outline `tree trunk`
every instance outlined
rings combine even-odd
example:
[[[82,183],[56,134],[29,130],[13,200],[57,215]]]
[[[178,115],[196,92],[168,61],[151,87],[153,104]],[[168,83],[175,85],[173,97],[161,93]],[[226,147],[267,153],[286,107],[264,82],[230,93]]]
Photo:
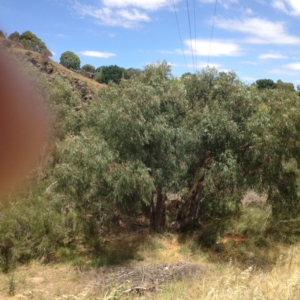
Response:
[[[162,192],[161,188],[157,188],[156,202],[154,202],[154,196],[153,194],[150,203],[151,212],[150,223],[151,229],[155,231],[156,232],[161,233],[165,231],[166,225],[166,208],[165,204],[166,200],[166,194]]]
[[[201,203],[203,200],[203,185],[205,178],[204,174],[197,179],[189,193],[186,200],[182,205],[179,211],[177,216],[177,220],[171,224],[171,229],[176,230],[182,229],[183,227],[197,223],[199,223],[199,218],[201,215]],[[203,164],[203,170],[207,170],[207,168],[210,162],[210,153],[208,150]]]

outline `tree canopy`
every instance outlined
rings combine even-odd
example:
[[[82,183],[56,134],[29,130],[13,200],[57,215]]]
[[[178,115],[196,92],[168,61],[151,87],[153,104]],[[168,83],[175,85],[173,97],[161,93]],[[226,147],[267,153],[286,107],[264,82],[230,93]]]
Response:
[[[8,39],[13,41],[18,42],[20,41],[20,36],[19,32],[16,31],[12,33],[8,36]]]
[[[82,66],[80,70],[83,72],[85,72],[94,73],[95,71],[95,67],[89,64],[86,64]]]
[[[108,84],[109,81],[113,81],[115,83],[119,84],[123,75],[125,71],[124,69],[116,65],[111,65],[109,66],[103,66],[96,69],[95,80],[97,80],[99,82]]]
[[[35,51],[40,52],[42,52],[43,49],[47,49],[45,43],[34,34],[30,31],[24,31],[20,36],[19,42],[20,40],[20,42],[26,49]],[[13,37],[16,38],[17,38],[17,33],[15,33]]]
[[[165,192],[170,191],[178,191],[189,190],[174,222],[174,228],[179,228],[191,222],[204,222],[215,217],[219,218],[239,208],[243,193],[250,188],[260,191],[267,191],[269,202],[272,206],[274,216],[289,214],[296,215],[300,208],[297,190],[295,170],[286,169],[285,165],[292,159],[300,163],[298,132],[300,128],[300,118],[297,113],[300,109],[300,104],[297,93],[281,89],[258,89],[253,86],[244,85],[233,72],[226,73],[207,68],[200,73],[187,75],[181,79],[173,78],[169,65],[165,61],[147,66],[141,75],[128,81],[123,81],[118,84],[111,83],[99,93],[99,100],[92,103],[85,115],[77,141],[69,144],[64,148],[66,162],[57,166],[58,175],[68,179],[59,182],[58,187],[63,194],[63,198],[75,201],[78,206],[99,218],[101,211],[115,208],[129,214],[139,213],[144,205],[149,207],[151,212],[150,218],[153,230],[163,231],[166,225],[165,214]]]
[[[65,51],[67,52],[62,53],[60,59],[60,64],[71,70],[76,71],[80,69],[80,58],[74,53],[70,51]]]
[[[258,79],[260,80],[256,80],[256,85],[258,88],[259,89],[265,89],[267,88],[272,89],[276,88],[276,84],[273,80],[269,79]]]

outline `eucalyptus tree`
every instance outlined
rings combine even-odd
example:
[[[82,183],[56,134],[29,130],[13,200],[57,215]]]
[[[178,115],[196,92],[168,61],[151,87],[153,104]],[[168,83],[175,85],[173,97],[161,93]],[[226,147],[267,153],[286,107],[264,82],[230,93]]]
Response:
[[[240,82],[233,72],[225,73],[210,69],[206,69],[201,73],[186,77],[182,80],[187,88],[187,95],[190,105],[193,109],[187,111],[185,121],[188,149],[189,153],[187,179],[190,187],[190,191],[178,214],[177,221],[173,224],[174,228],[182,227],[189,223],[199,220],[203,221],[215,216],[221,217],[229,211],[238,208],[244,191],[250,188],[268,192],[268,201],[272,206],[274,216],[295,216],[299,211],[299,199],[297,194],[296,171],[285,169],[285,163],[294,157],[299,166],[300,160],[300,145],[299,141],[300,119],[298,112],[300,108],[300,103],[296,94],[282,89],[271,89],[259,90],[253,86],[249,87]]]
[[[157,231],[163,231],[165,227],[165,192],[173,188],[178,182],[181,170],[185,167],[184,158],[182,154],[184,143],[184,136],[181,125],[186,107],[185,90],[179,80],[172,78],[169,65],[165,62],[148,65],[140,76],[127,82],[122,82],[118,85],[111,82],[108,87],[100,91],[98,99],[89,107],[85,120],[85,126],[75,140],[70,141],[61,153],[62,161],[56,168],[56,175],[60,178],[57,188],[61,198],[72,203],[78,209],[84,210],[98,219],[103,215],[110,216],[117,209],[124,213],[135,214],[141,212],[143,204],[151,207],[151,220],[152,228]]]

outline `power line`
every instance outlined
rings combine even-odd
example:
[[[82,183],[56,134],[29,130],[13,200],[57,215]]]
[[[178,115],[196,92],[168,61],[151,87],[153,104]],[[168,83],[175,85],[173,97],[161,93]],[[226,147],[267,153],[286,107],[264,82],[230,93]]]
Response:
[[[196,66],[196,70],[198,69],[197,58],[197,46],[196,42],[197,36],[197,32],[196,17],[196,7],[195,0],[193,1],[194,5],[194,29],[195,37],[194,41],[195,49],[195,54]]]
[[[178,19],[176,9],[174,0],[172,1],[173,3],[174,11],[175,13],[177,26],[180,39],[181,43],[182,51],[184,58],[186,69],[188,73],[188,69],[186,59],[184,52],[183,44],[180,30]]]
[[[214,14],[212,28],[210,42],[208,57],[207,62],[207,66],[209,63],[211,50],[211,46],[213,37],[214,28],[215,20],[216,12],[217,4],[217,0],[215,0]]]
[[[188,15],[189,27],[190,38],[191,44],[192,58],[194,73],[195,71],[195,65],[194,61],[193,46],[192,40],[191,27],[190,16],[189,11],[189,7],[188,0],[186,0],[187,8]]]

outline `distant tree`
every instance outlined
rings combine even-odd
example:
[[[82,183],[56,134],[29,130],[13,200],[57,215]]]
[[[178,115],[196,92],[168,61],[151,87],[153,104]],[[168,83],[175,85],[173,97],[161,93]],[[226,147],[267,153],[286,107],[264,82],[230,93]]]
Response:
[[[101,82],[106,84],[110,81],[112,81],[115,83],[119,84],[123,75],[124,71],[124,69],[116,65],[113,65],[109,66],[105,66],[101,67],[101,74],[102,72],[101,78]]]
[[[95,71],[95,67],[89,64],[86,64],[82,66],[80,70],[81,72],[85,72],[94,73]]]
[[[102,82],[102,74],[99,70],[99,72],[95,72],[94,75],[94,80],[95,80],[100,83]]]
[[[276,84],[273,80],[269,79],[260,79],[256,81],[256,85],[258,88],[259,89],[264,89],[269,88],[267,89],[272,89],[276,88]]]
[[[134,76],[138,76],[142,74],[142,70],[137,68],[128,68],[130,69],[126,69],[124,75],[125,78],[128,79]]]
[[[80,69],[80,63],[81,63],[79,58],[77,55],[70,51],[63,52],[60,58],[60,64],[71,70],[76,71]]]
[[[99,67],[95,69],[95,73],[101,72],[101,68],[103,67]]]
[[[34,34],[30,31],[26,31],[20,35],[20,43],[23,44],[26,49],[39,52],[41,53],[43,49],[47,49],[46,44]]]
[[[0,37],[5,38],[6,38],[6,37],[5,33],[1,30],[0,31]]]
[[[189,77],[193,74],[189,72],[187,72],[181,75],[181,79],[184,79],[185,77]]]
[[[12,33],[8,36],[8,39],[13,41],[18,42],[20,41],[20,36],[19,32],[16,31]]]
[[[283,82],[283,81],[279,79],[277,82],[277,88],[283,89],[285,90],[294,92],[295,90],[294,84],[293,83]]]

